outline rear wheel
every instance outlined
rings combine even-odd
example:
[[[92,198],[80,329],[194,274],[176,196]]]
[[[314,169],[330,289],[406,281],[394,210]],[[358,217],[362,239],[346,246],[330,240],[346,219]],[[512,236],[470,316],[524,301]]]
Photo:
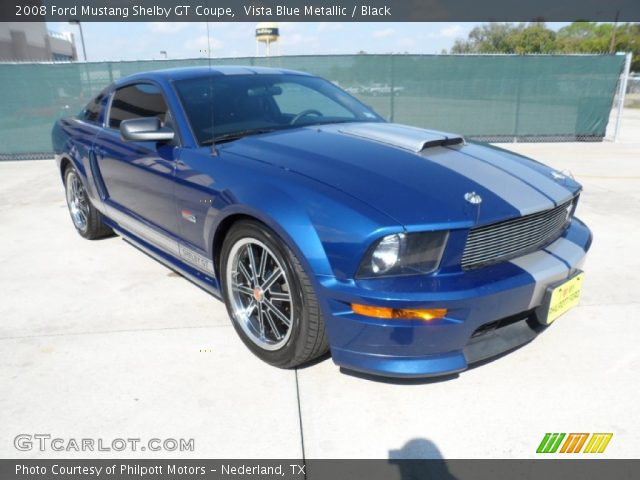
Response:
[[[326,352],[328,345],[324,324],[315,293],[309,279],[295,255],[270,229],[255,221],[243,221],[235,224],[228,233],[221,252],[221,273],[225,303],[234,326],[243,341],[253,353],[266,362],[282,368],[291,368],[307,362]]]
[[[64,181],[67,204],[71,218],[75,228],[81,236],[87,239],[95,239],[107,236],[114,233],[108,226],[103,223],[103,217],[101,213],[93,207],[89,199],[85,188],[76,170],[72,167],[69,167],[65,170]]]

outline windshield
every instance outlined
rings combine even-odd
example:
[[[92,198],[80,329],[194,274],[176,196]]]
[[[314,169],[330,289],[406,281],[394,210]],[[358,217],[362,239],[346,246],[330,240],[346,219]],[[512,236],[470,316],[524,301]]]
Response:
[[[379,115],[333,84],[321,78],[291,74],[250,74],[246,75],[217,75],[176,81],[175,86],[195,136],[200,146],[214,142],[234,139],[245,135],[318,124],[368,121],[378,122],[383,120]]]

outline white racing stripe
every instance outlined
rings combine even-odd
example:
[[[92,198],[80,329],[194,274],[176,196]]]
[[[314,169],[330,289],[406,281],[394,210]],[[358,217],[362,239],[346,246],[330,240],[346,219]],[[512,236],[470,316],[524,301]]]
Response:
[[[545,248],[544,250],[557,256],[563,259],[572,267],[579,264],[584,258],[586,254],[583,248],[565,238],[560,238]]]
[[[554,207],[556,199],[564,200],[569,198],[570,192],[534,170],[493,152],[487,148],[483,149],[468,145],[459,150],[436,146],[425,148],[430,142],[452,138],[462,138],[457,135],[397,124],[381,123],[356,123],[344,125],[322,126],[323,130],[345,134],[389,145],[416,153],[428,160],[457,174],[465,177],[493,193],[509,204],[522,215],[534,213]],[[471,153],[477,153],[477,159]],[[483,161],[486,156],[489,161]]]
[[[576,244],[565,238],[560,238],[543,250],[536,251],[518,258],[511,260],[511,263],[521,268],[534,278],[535,285],[531,300],[528,308],[532,308],[540,305],[544,296],[546,290],[549,285],[567,278],[571,271],[582,268],[586,254],[584,250]],[[568,263],[571,268],[567,267]]]
[[[561,280],[567,277],[569,270],[564,263],[547,252],[541,251],[536,251],[510,261],[511,263],[521,268],[534,278],[535,282],[534,290],[528,308],[533,308],[541,304],[543,298],[548,285]]]
[[[379,142],[397,147],[417,153],[421,152],[429,142],[438,141],[454,138],[462,138],[458,135],[418,128],[398,124],[380,123],[356,123],[352,124],[341,125],[336,129],[341,133]]]
[[[550,174],[548,176],[512,158],[507,153],[502,153],[475,145],[467,145],[461,152],[471,155],[495,166],[502,168],[515,175],[526,180],[531,185],[553,199],[558,205],[569,199],[573,194],[570,190],[566,188],[553,179]]]
[[[442,147],[436,147],[422,151],[422,157],[469,179],[490,191],[512,206],[523,215],[534,213],[554,207],[553,201],[523,181],[491,165],[460,153],[460,152]]]

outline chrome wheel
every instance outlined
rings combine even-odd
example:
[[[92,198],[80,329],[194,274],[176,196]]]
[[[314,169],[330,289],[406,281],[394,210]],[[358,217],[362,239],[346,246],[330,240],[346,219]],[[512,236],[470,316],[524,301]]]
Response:
[[[72,171],[67,174],[66,191],[66,197],[68,206],[72,220],[76,228],[82,231],[87,230],[89,211],[89,206],[86,192],[76,172]]]
[[[253,238],[242,238],[235,243],[230,250],[225,275],[233,317],[251,341],[263,349],[272,351],[277,350],[284,346],[291,335],[294,309],[289,283],[286,272],[275,254],[262,242]]]

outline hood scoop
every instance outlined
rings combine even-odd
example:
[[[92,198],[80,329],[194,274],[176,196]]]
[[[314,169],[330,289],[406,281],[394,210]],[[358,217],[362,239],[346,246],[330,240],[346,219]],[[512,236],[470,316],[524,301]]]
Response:
[[[464,138],[459,135],[413,127],[399,124],[385,123],[354,123],[354,124],[339,125],[338,131],[341,133],[382,143],[404,149],[415,153],[419,153],[428,148],[440,146],[447,146],[464,144]]]

